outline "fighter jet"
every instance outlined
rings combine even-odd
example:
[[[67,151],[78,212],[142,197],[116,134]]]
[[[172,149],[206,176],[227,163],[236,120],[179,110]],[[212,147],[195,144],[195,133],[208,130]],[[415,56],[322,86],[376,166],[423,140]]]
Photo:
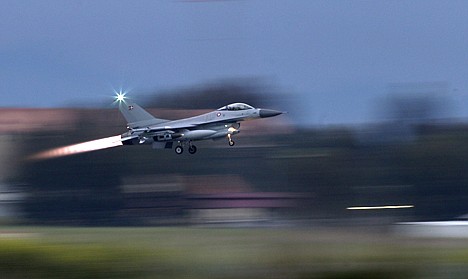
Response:
[[[184,148],[188,146],[188,151],[191,155],[197,152],[197,148],[193,143],[194,141],[207,140],[213,140],[226,138],[230,146],[235,145],[232,136],[240,132],[240,122],[247,120],[277,116],[284,113],[276,110],[255,108],[244,103],[234,103],[220,108],[212,112],[188,118],[176,120],[171,120],[156,118],[135,103],[128,102],[125,93],[119,92],[116,97],[116,103],[118,103],[119,109],[127,121],[127,127],[128,131],[123,134],[55,148],[40,152],[32,155],[27,158],[29,160],[40,160],[56,158],[94,151],[126,145],[135,145],[150,144],[154,149],[173,148],[174,143],[177,143],[174,151],[178,154],[183,154]]]
[[[155,149],[172,149],[175,142],[176,144],[174,149],[176,154],[182,154],[187,146],[189,154],[196,154],[197,148],[192,142],[203,140],[213,140],[226,138],[230,147],[235,145],[232,136],[240,132],[240,122],[253,119],[273,117],[281,114],[284,112],[268,109],[255,108],[245,103],[235,103],[224,106],[214,111],[193,117],[176,120],[171,120],[156,118],[136,104],[132,102],[127,102],[122,94],[116,96],[120,111],[128,123],[127,126],[128,131],[121,135],[121,141],[123,145],[137,145],[146,144],[151,145]]]

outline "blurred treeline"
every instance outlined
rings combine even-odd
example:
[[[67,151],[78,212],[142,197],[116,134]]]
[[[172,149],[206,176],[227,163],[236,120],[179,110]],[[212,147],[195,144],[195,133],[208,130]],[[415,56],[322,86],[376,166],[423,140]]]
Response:
[[[394,129],[401,126],[397,121],[364,128],[332,126],[320,127],[296,127],[291,119],[289,132],[277,131],[269,134],[241,132],[236,139],[237,145],[230,149],[225,141],[198,142],[199,152],[193,156],[186,154],[178,156],[171,150],[153,150],[148,146],[123,147],[59,158],[32,162],[24,160],[14,180],[23,182],[28,196],[23,205],[25,220],[36,223],[101,224],[123,224],[136,222],[122,216],[122,210],[127,202],[121,188],[123,181],[140,176],[153,177],[155,184],[158,179],[166,180],[170,177],[184,177],[189,180],[198,177],[239,177],[249,185],[252,192],[293,192],[310,197],[306,203],[286,211],[278,213],[278,217],[290,220],[347,220],[358,218],[374,220],[407,221],[455,218],[468,212],[468,125],[451,122],[441,124],[431,121],[404,124],[404,129]],[[117,134],[124,132],[125,122],[115,109],[105,109],[96,113],[103,118],[115,118],[115,124],[103,126],[102,122],[93,120],[97,114],[82,110],[80,124],[65,131],[45,131],[26,134],[21,137],[22,157],[50,148]],[[196,100],[198,108],[216,107],[223,103],[237,101],[279,107],[283,105],[261,92],[237,85],[224,87],[224,91],[210,87],[206,90],[198,89],[190,93],[190,99],[179,93],[155,97],[149,104],[173,107],[189,108],[192,100]],[[357,212],[346,209],[352,206],[376,206],[381,205],[414,205],[413,209]],[[187,216],[183,204],[168,216],[184,220]],[[411,137],[391,136],[402,130],[411,130]],[[223,188],[222,181],[208,187]],[[277,119],[268,119],[263,125],[273,124]],[[185,192],[181,192],[175,199],[183,199]],[[290,109],[295,104],[288,104]]]
[[[250,104],[256,107],[264,107],[266,108],[278,106],[284,110],[289,109],[292,102],[277,90],[263,82],[255,78],[246,78],[244,79],[230,79],[197,86],[165,91],[155,94],[151,92],[147,94],[146,107],[162,108],[181,109],[193,110],[194,109],[205,109],[212,110],[231,103],[242,102]]]

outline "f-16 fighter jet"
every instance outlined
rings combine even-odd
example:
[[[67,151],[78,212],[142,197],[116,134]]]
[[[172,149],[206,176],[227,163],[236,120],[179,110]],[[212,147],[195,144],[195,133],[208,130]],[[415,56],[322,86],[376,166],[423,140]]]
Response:
[[[182,154],[187,146],[189,154],[193,154],[197,152],[197,148],[193,143],[194,141],[219,139],[226,138],[230,146],[234,146],[235,142],[231,138],[240,131],[240,122],[247,120],[277,116],[284,113],[276,110],[255,108],[245,103],[235,103],[224,106],[214,111],[197,116],[176,120],[169,120],[156,118],[136,104],[125,100],[124,94],[119,93],[116,98],[120,111],[127,121],[127,132],[121,135],[121,140],[123,145],[128,145],[151,144],[154,149],[173,148],[174,143],[177,143],[174,150],[178,154]]]

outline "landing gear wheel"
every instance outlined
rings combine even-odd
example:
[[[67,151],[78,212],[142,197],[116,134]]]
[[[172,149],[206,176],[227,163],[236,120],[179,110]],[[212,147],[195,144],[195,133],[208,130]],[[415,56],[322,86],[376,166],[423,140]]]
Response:
[[[194,145],[190,145],[188,150],[190,154],[195,154],[197,151],[197,147]]]
[[[232,139],[231,134],[229,134],[227,135],[228,139],[229,146],[234,146],[235,143]]]
[[[180,146],[176,146],[175,149],[175,153],[180,155],[181,154],[183,153],[183,147],[179,145]]]

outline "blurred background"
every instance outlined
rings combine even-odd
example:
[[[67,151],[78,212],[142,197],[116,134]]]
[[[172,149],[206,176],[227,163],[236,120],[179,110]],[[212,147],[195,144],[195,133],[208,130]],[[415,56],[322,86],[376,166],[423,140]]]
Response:
[[[124,278],[184,277],[203,278],[403,278],[466,278],[468,250],[464,241],[468,234],[468,146],[468,55],[468,3],[464,1],[292,1],[73,1],[2,1],[0,12],[0,88],[2,98],[0,112],[0,238],[26,238],[28,243],[4,241],[0,256],[9,259],[0,269],[13,278],[50,276],[62,279],[68,273],[56,266],[78,266],[74,278],[115,278],[106,272],[119,264],[119,258],[131,260],[117,272]],[[176,155],[172,150],[153,150],[148,146],[125,146],[55,158],[32,160],[31,156],[54,148],[122,134],[127,123],[113,104],[115,92],[121,91],[159,118],[177,119],[201,114],[234,102],[244,102],[253,106],[289,112],[278,117],[243,123],[234,148],[223,141],[201,141],[196,156]],[[43,241],[58,258],[68,258],[67,249],[81,256],[79,265],[66,262],[38,262],[25,267],[29,254],[43,253]],[[97,270],[81,260],[96,253],[105,254]]]

